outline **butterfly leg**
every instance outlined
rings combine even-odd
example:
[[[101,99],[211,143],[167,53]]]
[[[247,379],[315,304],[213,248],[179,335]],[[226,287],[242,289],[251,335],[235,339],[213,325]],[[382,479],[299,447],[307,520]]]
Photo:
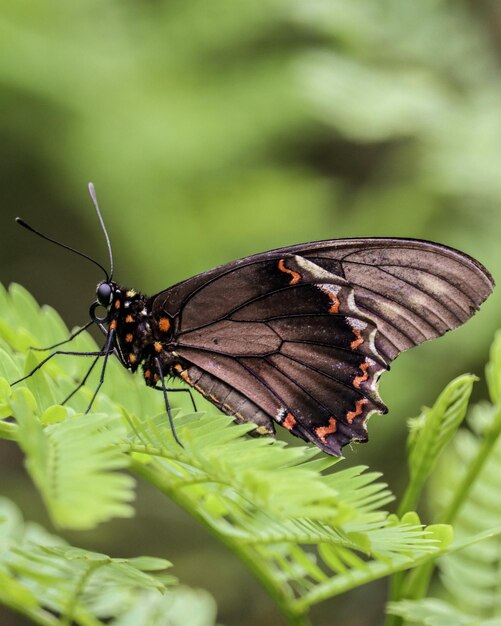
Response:
[[[47,357],[40,362],[33,370],[26,375],[22,377],[11,383],[11,387],[25,380],[30,377],[34,374],[46,364],[52,358],[57,355],[87,356],[92,356],[97,357],[106,356],[106,351],[75,352],[73,351],[61,351],[59,350],[52,353]]]
[[[169,392],[181,392],[188,393],[190,397],[194,411],[197,412],[197,408],[191,389],[168,388],[165,388],[161,386],[156,386],[151,388],[162,392],[166,391]]]
[[[64,345],[70,342],[74,339],[80,334],[91,326],[95,321],[91,320],[84,325],[76,330],[65,340],[57,343],[50,346],[41,348],[30,346],[30,350],[37,351],[45,351],[52,350],[62,345]]]
[[[163,392],[165,405],[167,414],[168,414],[169,422],[173,436],[175,440],[182,448],[184,447],[177,436],[175,429],[171,412],[170,404],[168,400],[168,393],[169,389],[165,386],[165,382],[161,364],[158,358],[155,358],[155,362],[159,376],[160,376],[161,384],[160,390]]]
[[[84,377],[78,385],[61,403],[61,405],[65,405],[86,383],[91,373],[100,357],[101,356],[96,356]]]
[[[108,334],[106,343],[104,351],[104,359],[99,382],[95,390],[88,407],[85,413],[88,413],[90,410],[100,389],[104,382],[106,369],[108,361],[109,355],[113,353],[113,347],[115,336],[115,330],[111,329]]]

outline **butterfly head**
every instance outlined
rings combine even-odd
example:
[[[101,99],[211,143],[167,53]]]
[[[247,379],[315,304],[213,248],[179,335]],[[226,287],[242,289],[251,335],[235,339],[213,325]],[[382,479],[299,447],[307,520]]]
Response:
[[[98,284],[96,291],[97,302],[103,307],[108,308],[112,302],[114,297],[115,287],[114,283],[106,281],[103,281]]]
[[[90,314],[92,320],[97,323],[103,323],[108,321],[112,318],[111,311],[114,304],[120,296],[119,294],[120,290],[118,285],[110,280],[104,280],[97,285],[96,292],[96,301],[91,305]],[[100,314],[104,308],[105,312],[105,316]]]

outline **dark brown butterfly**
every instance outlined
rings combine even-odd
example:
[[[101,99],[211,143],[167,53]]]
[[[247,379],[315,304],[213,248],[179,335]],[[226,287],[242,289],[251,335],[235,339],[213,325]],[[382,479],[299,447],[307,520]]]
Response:
[[[273,435],[275,422],[331,455],[341,455],[341,447],[353,441],[367,441],[366,422],[371,413],[388,411],[378,394],[378,378],[400,352],[447,332],[468,320],[492,291],[494,283],[488,271],[476,260],[452,248],[426,241],[392,238],[361,238],[306,243],[262,253],[229,263],[191,278],[150,297],[121,286],[112,280],[113,264],[110,245],[111,272],[106,274],[106,279],[97,286],[97,300],[91,307],[91,321],[69,338],[96,322],[107,337],[103,350],[92,354],[105,357],[99,388],[103,381],[108,357],[113,351],[125,367],[134,373],[141,365],[146,384],[163,390],[167,411],[172,422],[165,381],[168,376],[179,377],[236,421],[256,423],[255,435]],[[92,186],[91,194],[109,244]],[[97,307],[106,307],[107,315],[98,318]]]

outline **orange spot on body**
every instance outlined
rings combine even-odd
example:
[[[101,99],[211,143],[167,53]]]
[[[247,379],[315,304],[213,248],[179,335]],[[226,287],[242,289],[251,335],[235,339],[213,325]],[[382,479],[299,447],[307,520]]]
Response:
[[[117,322],[116,320],[112,320],[109,325],[109,329],[111,330],[115,330],[117,327]]]
[[[121,307],[121,303],[120,300],[116,300],[114,305],[116,309],[118,309]]]
[[[129,314],[129,315],[126,316],[125,321],[127,323],[133,323],[134,321],[134,320],[133,316]]]
[[[328,425],[323,427],[318,427],[315,429],[315,433],[324,444],[328,443],[326,439],[327,435],[335,433],[337,429],[337,422],[334,417],[330,417],[329,420]]]
[[[137,360],[135,355],[132,353],[130,353],[128,357],[129,362],[132,364],[134,364],[136,361]]]
[[[288,430],[292,430],[295,425],[296,425],[297,421],[295,417],[289,411],[286,416],[284,420],[281,425]]]
[[[159,379],[159,375],[156,373],[155,373],[153,378],[154,382],[158,382]]]
[[[159,320],[158,324],[160,331],[164,332],[168,332],[171,326],[170,321],[167,317],[163,317]]]
[[[363,373],[362,374],[355,377],[353,381],[353,386],[358,389],[360,388],[361,383],[367,380],[368,378],[368,374],[367,370],[369,366],[369,362],[365,361],[359,366],[359,370]]]
[[[153,345],[156,352],[159,353],[162,351],[163,347],[161,342],[157,341],[153,343]]]
[[[187,370],[183,368],[181,364],[177,364],[173,367],[176,371],[185,382],[191,385],[193,385],[193,384],[189,377]]]
[[[144,374],[144,378],[147,379],[149,379],[151,376],[151,371],[149,370],[145,370]]]
[[[355,335],[356,339],[351,342],[350,346],[351,350],[356,350],[364,341],[361,329],[357,328],[353,328],[353,334]]]
[[[362,399],[357,400],[355,404],[355,410],[351,411],[346,414],[346,418],[349,424],[352,424],[355,418],[362,414],[363,410],[363,406],[369,401],[365,398],[360,398]]]
[[[299,282],[302,277],[299,273],[286,267],[283,259],[280,259],[278,265],[279,270],[285,273],[290,274],[292,278],[288,284],[293,285]]]
[[[133,340],[133,334],[131,333],[127,333],[125,337],[125,341],[129,343],[131,343]]]

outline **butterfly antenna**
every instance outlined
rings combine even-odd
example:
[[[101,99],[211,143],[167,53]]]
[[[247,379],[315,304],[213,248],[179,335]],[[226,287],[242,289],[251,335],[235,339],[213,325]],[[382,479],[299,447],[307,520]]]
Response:
[[[21,218],[16,216],[15,220],[19,225],[31,232],[35,234],[43,239],[48,241],[79,256],[88,260],[101,269],[104,273],[108,282],[112,279],[111,278],[105,268],[97,261],[86,254],[80,251],[58,241],[42,233],[34,228]]]
[[[102,229],[104,233],[108,249],[110,262],[110,269],[109,280],[111,280],[113,276],[114,269],[113,256],[111,244],[109,236],[101,213],[99,207],[93,183],[89,183],[88,186],[89,193],[97,213]]]

